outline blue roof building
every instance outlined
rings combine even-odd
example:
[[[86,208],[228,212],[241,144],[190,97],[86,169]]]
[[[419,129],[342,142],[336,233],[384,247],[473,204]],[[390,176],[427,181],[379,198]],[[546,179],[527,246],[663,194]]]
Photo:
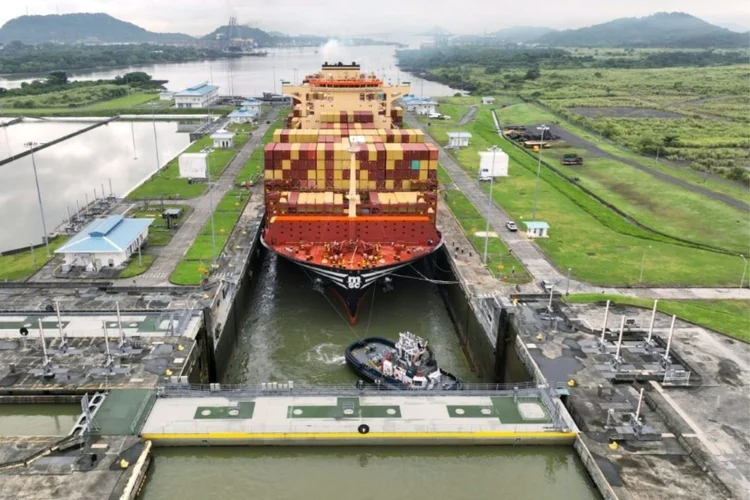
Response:
[[[259,110],[245,107],[241,107],[240,109],[230,112],[228,116],[231,123],[248,123],[254,121],[257,117],[259,113]]]
[[[132,254],[138,250],[148,236],[148,229],[155,219],[141,218],[131,219],[125,218],[121,215],[113,215],[94,220],[54,253],[64,255],[63,271],[72,267],[84,267],[88,270],[97,270],[103,267],[116,267],[122,265]]]
[[[542,221],[525,221],[524,223],[527,228],[527,235],[533,238],[544,238],[548,237],[549,223]]]
[[[179,108],[200,108],[210,106],[214,101],[218,99],[218,86],[211,85],[207,83],[195,85],[174,94],[175,105]]]

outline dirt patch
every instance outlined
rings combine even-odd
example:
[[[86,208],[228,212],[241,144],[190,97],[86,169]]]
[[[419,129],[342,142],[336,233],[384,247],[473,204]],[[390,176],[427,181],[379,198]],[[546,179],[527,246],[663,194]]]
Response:
[[[652,212],[657,212],[660,207],[656,202],[655,204],[652,197],[645,195],[632,187],[630,184],[615,182],[613,183],[609,183],[611,189],[626,198],[636,202],[638,205],[646,208]]]
[[[745,386],[741,379],[741,369],[738,364],[729,359],[721,358],[718,364],[719,370],[718,368],[717,374],[721,382],[736,387]]]
[[[569,109],[582,116],[594,118],[603,117],[626,118],[684,118],[685,116],[681,114],[651,108],[631,107],[577,107]]]

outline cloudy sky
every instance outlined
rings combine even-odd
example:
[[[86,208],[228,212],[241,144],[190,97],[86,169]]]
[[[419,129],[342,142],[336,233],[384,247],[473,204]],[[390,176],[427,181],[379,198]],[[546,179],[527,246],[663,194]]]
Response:
[[[227,21],[230,15],[237,17],[239,23],[270,30],[293,33],[362,34],[414,32],[438,25],[456,33],[482,32],[518,25],[548,26],[560,29],[580,27],[621,17],[638,17],[661,11],[683,11],[732,29],[750,29],[750,2],[742,0],[544,0],[528,3],[505,0],[379,0],[375,2],[355,2],[343,0],[164,0],[157,2],[150,0],[26,0],[22,2],[1,0],[0,23],[24,14],[41,15],[58,13],[103,12],[153,31],[181,32],[196,35],[206,34]]]

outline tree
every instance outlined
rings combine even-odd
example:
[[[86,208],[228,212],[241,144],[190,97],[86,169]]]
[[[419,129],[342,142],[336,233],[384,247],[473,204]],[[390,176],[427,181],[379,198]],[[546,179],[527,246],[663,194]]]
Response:
[[[534,80],[538,79],[541,75],[540,70],[537,68],[533,68],[528,70],[524,78],[526,80]]]
[[[667,147],[679,147],[679,138],[676,136],[669,135],[664,137],[662,141],[664,146]]]
[[[46,85],[54,86],[59,85],[66,85],[68,82],[68,78],[66,72],[62,71],[55,71],[49,73],[46,80]]]
[[[652,137],[648,136],[642,136],[637,143],[638,150],[643,154],[650,155],[655,155],[658,150],[658,145],[656,141]]]

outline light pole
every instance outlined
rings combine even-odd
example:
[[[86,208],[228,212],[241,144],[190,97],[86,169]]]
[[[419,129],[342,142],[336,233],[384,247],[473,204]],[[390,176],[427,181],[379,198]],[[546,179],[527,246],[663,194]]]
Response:
[[[567,273],[566,292],[566,298],[569,294],[570,286],[570,279],[572,268],[568,268]]]
[[[536,221],[536,212],[538,196],[541,166],[542,158],[542,154],[544,139],[545,132],[550,129],[546,125],[542,125],[536,128],[541,132],[541,138],[539,148],[537,173],[536,177],[535,192],[533,203],[532,216],[532,221]]]
[[[643,275],[645,263],[646,253],[647,248],[651,248],[651,246],[649,246],[643,250],[642,260],[640,272],[638,284],[640,285],[642,282]]]
[[[493,145],[489,150],[493,152],[492,161],[492,170],[490,174],[490,187],[486,219],[485,241],[484,250],[484,254],[483,259],[485,267],[488,261],[488,247],[490,222],[490,216],[492,204],[492,196],[494,181],[494,168],[495,164],[496,154],[498,147]]]
[[[740,289],[742,289],[744,285],[744,280],[746,273],[748,265],[748,261],[746,257],[742,254],[740,254],[740,257],[742,257],[744,261],[744,264],[742,276],[740,284]]]
[[[34,142],[27,142],[23,145],[30,149],[34,176],[38,198],[40,212],[43,229],[43,240],[45,244],[47,258],[51,256],[49,247],[48,236],[42,200],[35,161],[34,149],[41,144]]]
[[[154,136],[155,146],[155,153],[157,169],[157,174],[161,177],[161,168],[159,158],[157,133],[155,123],[155,114],[154,110],[155,108],[155,104],[152,100],[151,104],[152,114],[152,124]]]

